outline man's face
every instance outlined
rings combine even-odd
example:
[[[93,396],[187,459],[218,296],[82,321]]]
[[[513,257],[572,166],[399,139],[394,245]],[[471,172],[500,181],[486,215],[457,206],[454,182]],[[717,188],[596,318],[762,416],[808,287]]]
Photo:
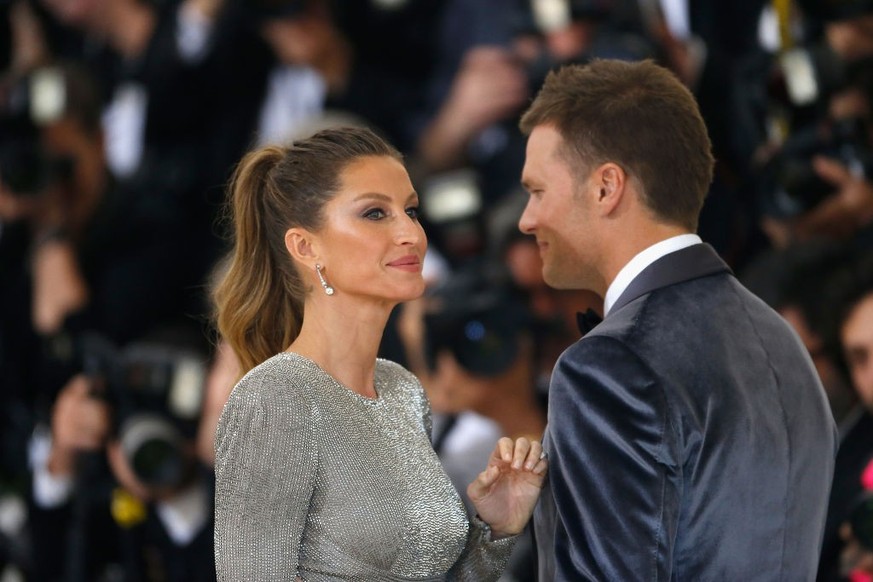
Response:
[[[548,124],[535,127],[528,140],[525,164],[522,173],[522,183],[529,194],[529,200],[519,222],[521,232],[535,236],[543,263],[543,277],[547,284],[558,289],[590,289],[599,291],[592,266],[597,254],[593,217],[585,190],[589,185],[579,183],[559,151],[564,142],[558,131]]]
[[[873,410],[873,293],[870,293],[856,305],[842,325],[841,334],[841,342],[854,387],[869,410]]]

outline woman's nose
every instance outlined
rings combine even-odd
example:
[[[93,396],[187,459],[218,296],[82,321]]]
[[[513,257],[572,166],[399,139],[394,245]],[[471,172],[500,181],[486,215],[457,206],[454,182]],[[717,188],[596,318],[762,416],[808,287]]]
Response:
[[[416,220],[409,217],[405,217],[399,221],[395,234],[398,244],[417,244],[421,242],[425,239],[425,235],[420,223]]]

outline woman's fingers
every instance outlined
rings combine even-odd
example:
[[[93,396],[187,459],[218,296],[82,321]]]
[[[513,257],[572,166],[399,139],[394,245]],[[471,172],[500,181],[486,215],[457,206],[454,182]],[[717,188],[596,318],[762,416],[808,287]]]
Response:
[[[500,470],[495,465],[489,465],[484,471],[480,472],[476,479],[473,480],[469,485],[467,490],[468,496],[472,499],[478,499],[484,495],[495,482],[500,474]]]
[[[512,464],[512,468],[518,470],[524,466],[531,448],[531,443],[525,436],[515,440]]]
[[[543,451],[542,444],[538,441],[532,441],[530,447],[525,463],[525,469],[529,470],[533,470],[543,456]]]
[[[533,471],[539,474],[543,473],[548,463],[541,442],[523,437],[513,440],[507,437],[502,437],[497,444],[494,457],[515,470]]]
[[[503,437],[498,440],[496,447],[499,458],[506,463],[511,463],[513,459],[514,449],[514,441],[508,437]]]

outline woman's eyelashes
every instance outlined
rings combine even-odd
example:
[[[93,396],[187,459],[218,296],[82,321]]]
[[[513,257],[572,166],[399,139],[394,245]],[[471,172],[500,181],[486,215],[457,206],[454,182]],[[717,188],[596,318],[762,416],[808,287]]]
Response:
[[[385,217],[386,215],[385,211],[380,208],[370,208],[363,213],[363,217],[372,220],[379,220]]]
[[[381,208],[377,207],[365,210],[362,216],[365,218],[371,220],[380,220],[388,216],[388,212]],[[404,211],[407,216],[412,219],[417,221],[420,215],[419,206],[412,206],[406,208]]]

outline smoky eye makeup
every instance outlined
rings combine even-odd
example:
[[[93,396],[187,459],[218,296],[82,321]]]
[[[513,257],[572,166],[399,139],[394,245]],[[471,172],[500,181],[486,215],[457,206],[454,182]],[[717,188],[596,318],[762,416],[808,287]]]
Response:
[[[355,202],[365,202],[365,209],[359,213],[361,217],[371,220],[378,220],[389,216],[391,213],[389,209],[393,206],[395,199],[387,195],[379,193],[366,193],[355,198]],[[402,211],[402,213],[416,220],[420,217],[420,206],[417,194],[414,191],[408,198]]]
[[[369,207],[361,213],[361,217],[371,220],[376,220],[386,217],[386,212],[382,208],[378,207]]]

